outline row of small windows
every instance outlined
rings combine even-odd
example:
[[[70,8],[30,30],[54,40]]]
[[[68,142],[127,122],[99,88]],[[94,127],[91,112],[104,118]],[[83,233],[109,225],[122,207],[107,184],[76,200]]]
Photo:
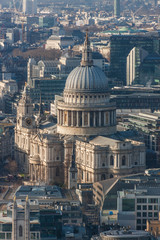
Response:
[[[141,214],[141,212],[137,212],[137,217],[143,217],[143,218],[151,217],[154,216],[156,218],[158,217],[158,212],[154,212],[153,214],[152,212],[148,212],[148,214],[147,214],[147,212],[144,212]],[[147,216],[148,215],[148,216]]]
[[[94,96],[94,98],[99,98],[103,97],[101,98],[107,97],[107,95],[97,95],[99,96],[95,95]],[[82,97],[89,98],[87,97],[92,98],[93,96],[86,96],[88,95],[82,96],[82,95],[79,97],[84,98]],[[74,98],[74,95],[65,95],[65,97],[67,97],[72,98],[70,97]],[[78,94],[76,97],[77,98],[79,98]]]
[[[142,211],[140,210],[147,211],[147,205],[142,205],[144,206],[138,205],[137,206],[137,211]],[[152,210],[157,211],[158,209],[158,205],[152,205],[154,206],[150,205],[148,206],[148,210]]]
[[[147,202],[147,198],[138,198],[137,201],[137,203],[148,203],[146,202],[151,203],[158,203],[158,199],[156,198],[149,198]]]

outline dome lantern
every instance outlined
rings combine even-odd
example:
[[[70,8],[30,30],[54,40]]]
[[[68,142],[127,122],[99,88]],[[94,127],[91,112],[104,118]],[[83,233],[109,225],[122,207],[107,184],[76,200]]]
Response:
[[[92,53],[92,52],[90,48],[90,42],[88,36],[88,30],[86,30],[86,38],[84,43],[84,47],[82,51],[82,55],[81,66],[85,67],[86,66],[93,66]]]

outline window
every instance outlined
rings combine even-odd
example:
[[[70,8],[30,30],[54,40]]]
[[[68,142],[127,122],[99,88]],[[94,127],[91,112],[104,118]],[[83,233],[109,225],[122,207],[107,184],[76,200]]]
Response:
[[[88,112],[84,112],[84,125],[87,126],[88,126]]]
[[[146,224],[146,219],[143,219],[143,224]]]
[[[137,205],[137,210],[141,210],[141,205]]]
[[[64,123],[62,124],[67,125],[68,117],[67,111],[65,111],[64,114]]]
[[[56,176],[59,176],[59,167],[57,167],[56,170]]]
[[[125,166],[126,164],[126,157],[124,155],[122,158],[122,166]]]
[[[75,173],[72,173],[72,179],[75,179]]]
[[[149,198],[148,201],[148,203],[158,203],[158,199],[154,198]]]
[[[35,233],[31,233],[31,239],[36,239],[36,234]]]
[[[158,205],[154,205],[154,210],[158,210]]]
[[[152,212],[149,212],[148,215],[148,217],[152,217]]]
[[[143,198],[138,198],[137,201],[137,203],[147,203],[147,199]]]
[[[105,180],[106,178],[105,174],[102,174],[101,176],[101,180]]]
[[[145,204],[143,207],[143,210],[147,210],[147,206]]]
[[[11,239],[11,233],[7,233],[7,239]]]
[[[156,211],[154,214],[155,219],[156,218],[158,217],[158,213]]]
[[[149,205],[148,208],[148,210],[152,210],[152,205]]]
[[[89,181],[89,175],[87,171],[87,181]]]
[[[143,212],[143,217],[147,217],[147,213],[145,212]]]
[[[135,199],[124,199],[126,198],[122,199],[122,211],[130,211],[128,212],[132,211],[135,211]]]
[[[23,229],[21,225],[19,227],[19,237],[22,237],[23,235]]]
[[[0,239],[5,239],[5,233],[0,233]]]
[[[141,217],[141,212],[137,212],[137,217]]]
[[[105,113],[105,117],[106,119],[105,124],[109,124],[109,116],[108,112]]]
[[[114,158],[112,154],[110,157],[110,165],[113,166],[114,164]]]
[[[141,224],[141,219],[137,219],[137,224]]]

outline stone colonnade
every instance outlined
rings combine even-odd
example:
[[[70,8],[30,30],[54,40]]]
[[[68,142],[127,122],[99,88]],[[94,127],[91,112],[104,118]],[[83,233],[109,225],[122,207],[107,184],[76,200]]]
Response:
[[[46,169],[43,165],[37,164],[31,164],[33,163],[29,164],[30,180],[33,181],[43,181],[45,182],[47,180],[48,176],[46,172],[47,168]]]
[[[60,110],[59,108],[58,113],[58,125],[62,126],[81,127],[101,127],[109,125],[111,126],[116,124],[116,112],[115,110],[107,111],[78,111],[64,110]]]

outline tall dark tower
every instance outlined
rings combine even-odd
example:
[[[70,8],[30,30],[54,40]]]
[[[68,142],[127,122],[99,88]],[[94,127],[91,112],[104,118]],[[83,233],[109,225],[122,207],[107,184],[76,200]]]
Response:
[[[154,0],[154,7],[157,7],[158,3],[158,0]]]
[[[114,0],[114,17],[119,18],[120,16],[120,0]]]

